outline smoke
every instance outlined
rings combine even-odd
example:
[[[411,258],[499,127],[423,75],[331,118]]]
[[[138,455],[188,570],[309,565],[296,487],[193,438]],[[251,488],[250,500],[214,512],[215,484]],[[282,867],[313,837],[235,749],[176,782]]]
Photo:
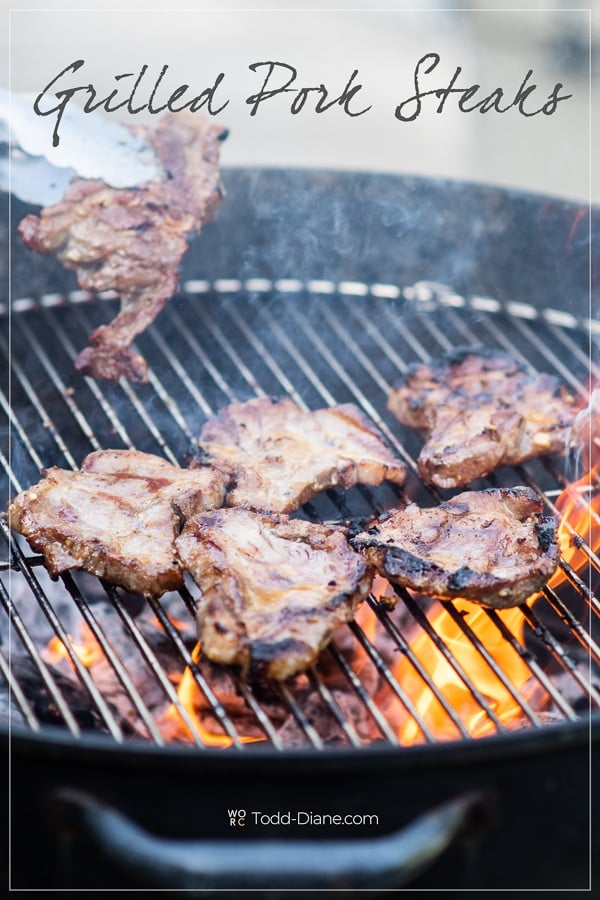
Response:
[[[569,444],[574,448],[572,456],[573,480],[580,478],[600,462],[600,388],[595,388],[592,393],[588,405],[577,414],[571,430]]]

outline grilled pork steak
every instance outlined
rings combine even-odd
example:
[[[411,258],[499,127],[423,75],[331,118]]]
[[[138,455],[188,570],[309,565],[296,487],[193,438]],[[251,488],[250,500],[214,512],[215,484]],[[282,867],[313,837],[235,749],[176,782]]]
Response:
[[[375,428],[353,404],[346,404],[310,412],[302,412],[290,398],[275,401],[269,398],[257,398],[244,403],[233,403],[207,422],[202,429],[199,444],[205,459],[232,478],[234,486],[227,495],[226,505],[289,513],[294,511],[320,491],[337,485],[348,489],[357,484],[380,485],[385,479],[403,485],[406,475],[406,466],[392,454]]]
[[[439,362],[413,365],[402,380],[391,392],[387,406],[400,422],[421,431],[427,439],[418,459],[419,472],[425,480],[442,488],[454,488],[486,475],[500,464],[518,464],[541,454],[564,453],[575,414],[574,399],[554,376],[547,374],[530,374],[508,354],[479,348],[464,348],[456,351]]]
[[[544,516],[542,501],[532,490],[520,487],[513,489],[494,489],[477,492],[465,492],[434,508],[423,509],[413,503],[371,523],[369,529],[350,539],[351,545],[386,578],[393,582],[439,599],[466,598],[488,607],[504,608],[520,604],[545,584],[556,568],[559,554],[555,519]]]
[[[163,165],[165,178],[130,189],[114,189],[99,181],[74,179],[61,201],[41,211],[40,216],[27,215],[18,227],[25,244],[36,251],[55,255],[66,268],[75,270],[80,287],[93,292],[115,290],[121,299],[121,311],[112,322],[96,329],[90,336],[91,345],[80,353],[75,362],[78,371],[96,378],[115,380],[121,377],[142,382],[147,381],[147,364],[143,357],[129,347],[138,334],[151,324],[176,289],[178,268],[190,235],[213,217],[221,198],[218,166],[221,141],[226,134],[223,129],[192,113],[177,113],[163,118],[156,129],[141,129]]]
[[[32,548],[44,555],[47,568],[54,576],[71,569],[80,569],[137,593],[154,596],[183,586],[182,570],[175,553],[174,540],[180,529],[180,518],[218,506],[222,503],[225,491],[225,478],[209,467],[187,470],[181,469],[156,456],[136,451],[115,450],[93,452],[83,462],[81,471],[69,471],[54,467],[46,470],[40,482],[17,496],[9,506],[8,513],[10,526],[26,537]]]
[[[220,509],[190,518],[175,543],[184,566],[192,575],[202,592],[198,615],[198,630],[203,652],[212,661],[240,666],[245,674],[251,672],[282,680],[307,668],[326,645],[336,627],[352,618],[355,609],[368,593],[372,578],[372,569],[349,547],[344,530],[277,515],[266,515],[243,509]]]

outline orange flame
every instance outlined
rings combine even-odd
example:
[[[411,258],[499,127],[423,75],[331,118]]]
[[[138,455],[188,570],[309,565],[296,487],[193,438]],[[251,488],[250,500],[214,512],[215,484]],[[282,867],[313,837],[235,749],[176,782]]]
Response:
[[[76,642],[70,634],[66,635],[72,652],[87,669],[95,663],[103,658],[103,654],[91,630],[84,620],[80,624],[81,640]],[[52,664],[56,664],[66,658],[73,665],[68,649],[59,637],[55,636],[49,640],[46,650],[42,652],[43,659]]]
[[[520,608],[497,611],[492,617],[483,609],[467,601],[455,601],[453,606],[490,656],[498,665],[512,687],[512,693],[505,686],[443,604],[437,603],[429,617],[432,627],[445,643],[471,683],[475,685],[500,723],[508,726],[517,724],[522,714],[522,707],[513,694],[526,701],[542,704],[545,698],[534,685],[529,668],[510,642],[504,638],[494,619],[499,619],[523,647],[526,618]],[[562,519],[557,534],[563,562],[579,573],[590,564],[589,550],[595,553],[600,546],[600,484],[597,466],[563,491],[555,505]],[[411,651],[432,680],[471,736],[478,737],[495,732],[496,726],[450,663],[435,645],[424,630],[412,643]],[[425,683],[408,658],[404,656],[395,668],[395,675],[426,725],[437,739],[451,739],[459,736],[459,730],[433,692]],[[404,715],[398,731],[401,743],[409,744],[423,740],[423,734],[416,720]],[[548,588],[556,589],[568,577],[560,566],[548,582]],[[531,607],[541,594],[535,594],[525,602]]]
[[[194,731],[205,746],[226,748],[233,744],[232,740],[226,733],[213,731],[206,727],[202,713],[202,702],[201,693],[189,665],[184,671],[177,691],[178,699],[188,716]],[[162,725],[165,736],[172,740],[194,741],[194,735],[190,727],[182,717],[176,705],[172,703],[165,712]],[[201,659],[201,646],[198,642],[191,653],[192,660],[196,665]],[[248,743],[264,740],[264,737],[259,737],[247,735],[239,735],[241,743]]]

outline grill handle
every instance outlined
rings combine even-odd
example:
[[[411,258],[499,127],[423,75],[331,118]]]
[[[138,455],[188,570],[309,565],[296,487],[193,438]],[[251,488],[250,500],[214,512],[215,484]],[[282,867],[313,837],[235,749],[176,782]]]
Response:
[[[316,841],[294,840],[217,840],[185,841],[152,835],[113,808],[85,793],[69,789],[56,791],[61,831],[83,830],[104,859],[118,866],[148,888],[200,890],[205,891],[248,889],[258,890],[287,888],[306,889],[402,887],[408,885],[434,862],[456,839],[477,835],[489,818],[487,798],[479,794],[464,795],[427,812],[402,829],[391,834],[370,838]]]

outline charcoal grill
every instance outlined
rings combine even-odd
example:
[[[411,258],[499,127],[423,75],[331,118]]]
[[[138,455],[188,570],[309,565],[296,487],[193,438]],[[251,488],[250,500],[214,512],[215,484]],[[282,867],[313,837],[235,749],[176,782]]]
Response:
[[[192,654],[195,588],[146,603],[75,572],[51,583],[39,557],[4,527],[0,595],[4,611],[0,668],[9,689],[5,701],[12,762],[13,886],[236,886],[235,876],[256,887],[313,886],[346,875],[350,884],[374,887],[385,871],[349,874],[352,841],[342,848],[341,872],[310,876],[287,861],[240,875],[227,809],[258,809],[301,808],[377,810],[379,826],[352,831],[360,840],[388,834],[425,813],[444,831],[439,860],[418,884],[441,886],[586,888],[590,878],[590,775],[600,703],[600,655],[594,627],[600,608],[596,582],[600,565],[589,536],[597,517],[590,504],[598,485],[592,480],[578,495],[586,526],[570,532],[580,551],[577,568],[562,558],[563,586],[545,589],[533,607],[522,607],[527,624],[522,637],[495,611],[484,612],[497,638],[528,670],[526,691],[517,685],[455,604],[446,606],[452,621],[490,677],[503,686],[519,713],[507,724],[418,599],[399,589],[397,610],[371,595],[367,611],[331,644],[304,680],[264,689],[229,671],[219,679]],[[529,367],[558,374],[583,401],[598,375],[599,322],[594,316],[594,274],[589,265],[592,223],[586,210],[560,201],[472,185],[371,175],[231,170],[224,175],[228,195],[217,224],[207,228],[185,259],[180,292],[138,343],[151,366],[148,386],[94,382],[76,374],[72,362],[92,329],[114,315],[115,298],[89,296],[51,260],[33,260],[14,243],[12,258],[12,317],[3,307],[2,476],[5,497],[35,482],[43,466],[77,467],[88,451],[130,446],[183,463],[207,417],[233,400],[287,395],[306,409],[353,401],[368,415],[410,469],[405,492],[424,504],[444,499],[419,481],[415,460],[421,440],[398,425],[385,408],[389,387],[406,366],[464,345],[482,344],[509,351]],[[399,489],[390,486],[326,492],[300,513],[319,522],[361,518],[395,505]],[[549,510],[576,472],[577,461],[549,459],[500,470],[477,487],[526,484],[540,494]],[[465,689],[489,736],[474,741],[462,717],[414,653],[414,637],[426,634]],[[228,877],[185,882],[165,838],[216,838],[225,838],[211,853]],[[445,711],[450,741],[440,741],[397,675],[394,660],[400,656]],[[187,668],[209,716],[211,740],[183,706],[171,677]],[[97,681],[77,650],[77,623],[83,623],[111,678]],[[534,828],[563,848],[541,870],[522,848]],[[158,712],[167,705],[188,737],[186,745],[168,744]],[[32,806],[40,852],[39,872],[29,872],[19,835],[30,843]],[[307,838],[300,827],[263,832],[249,820],[246,836]],[[473,810],[485,809],[489,838],[473,846]],[[403,746],[395,720],[399,712],[415,726],[416,746]],[[61,668],[49,662],[45,647],[57,637],[69,661]],[[211,814],[190,829],[188,810],[195,797]],[[513,872],[498,860],[498,844],[516,859]],[[118,840],[133,846],[130,860],[119,860]],[[154,778],[163,783],[157,805],[148,797]],[[223,698],[223,679],[236,699],[234,712]],[[410,861],[398,879],[416,878],[418,867]],[[444,846],[463,835],[462,850],[444,851]],[[110,865],[90,864],[98,850]],[[13,204],[12,219],[18,221],[25,210]]]

